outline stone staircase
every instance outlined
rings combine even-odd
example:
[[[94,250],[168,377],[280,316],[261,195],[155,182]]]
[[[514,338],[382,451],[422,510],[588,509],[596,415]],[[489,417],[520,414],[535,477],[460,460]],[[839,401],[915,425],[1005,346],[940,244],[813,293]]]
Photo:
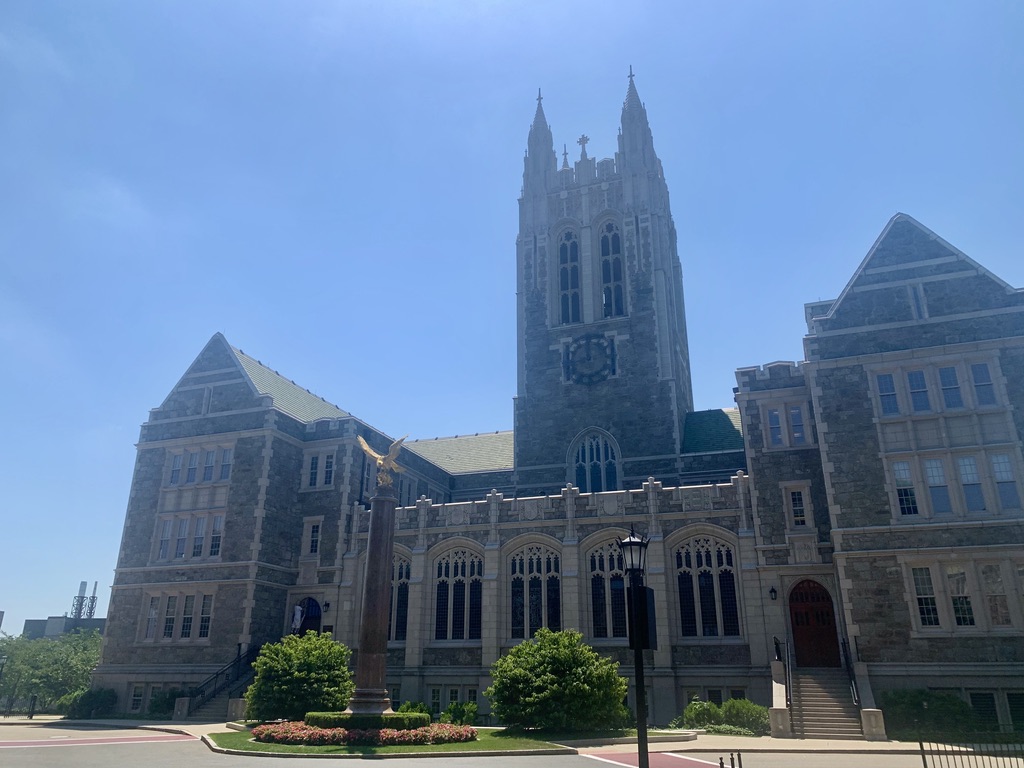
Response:
[[[798,738],[812,738],[854,740],[864,739],[859,709],[854,703],[847,672],[841,668],[798,668],[793,670],[793,682],[791,720],[794,735]]]
[[[205,702],[191,715],[187,718],[187,722],[226,722],[228,718],[228,712],[229,698],[236,695],[229,691],[224,691]]]

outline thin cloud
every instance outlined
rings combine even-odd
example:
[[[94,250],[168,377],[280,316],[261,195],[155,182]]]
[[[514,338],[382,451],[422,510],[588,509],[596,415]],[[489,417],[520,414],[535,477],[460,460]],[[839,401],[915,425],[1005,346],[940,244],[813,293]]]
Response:
[[[98,176],[73,191],[68,198],[69,213],[73,216],[92,220],[117,228],[134,230],[148,228],[156,222],[156,217],[140,196],[125,183],[111,176]]]
[[[69,80],[73,78],[73,69],[65,58],[50,42],[32,35],[24,30],[12,31],[0,32],[0,62],[18,71],[23,75],[50,75]]]

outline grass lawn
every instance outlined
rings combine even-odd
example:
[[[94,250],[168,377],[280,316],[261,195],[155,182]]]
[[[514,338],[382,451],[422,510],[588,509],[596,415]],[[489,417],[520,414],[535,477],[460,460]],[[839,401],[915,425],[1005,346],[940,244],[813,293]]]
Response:
[[[249,730],[210,734],[210,738],[221,748],[257,752],[315,754],[384,754],[432,752],[499,751],[517,751],[556,748],[555,744],[520,734],[506,735],[501,730],[478,729],[478,740],[470,742],[431,745],[361,746],[346,747],[336,746],[307,746],[268,744],[253,741]]]

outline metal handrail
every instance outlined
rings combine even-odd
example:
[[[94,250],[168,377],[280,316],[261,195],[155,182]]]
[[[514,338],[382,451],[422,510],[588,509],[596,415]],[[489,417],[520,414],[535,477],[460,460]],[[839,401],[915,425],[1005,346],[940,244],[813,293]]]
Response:
[[[189,716],[230,686],[243,678],[249,678],[252,674],[252,664],[258,656],[262,646],[254,646],[245,653],[238,656],[198,685],[190,689],[190,698],[188,710]]]
[[[792,670],[793,666],[792,647],[792,643],[786,643],[786,659],[784,663],[786,684],[786,704],[788,709],[792,710],[792,697],[793,685]]]
[[[846,638],[841,638],[841,647],[843,659],[843,663],[848,675],[851,693],[854,705],[860,708],[860,702],[858,688],[852,662],[850,656],[849,647]]]

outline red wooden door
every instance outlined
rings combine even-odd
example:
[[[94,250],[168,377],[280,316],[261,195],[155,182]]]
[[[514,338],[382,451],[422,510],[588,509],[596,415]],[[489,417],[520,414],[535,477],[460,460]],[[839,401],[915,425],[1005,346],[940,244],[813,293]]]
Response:
[[[840,656],[838,636],[835,624],[833,602],[827,590],[820,583],[810,580],[803,580],[793,587],[788,598],[796,667],[840,667]]]

